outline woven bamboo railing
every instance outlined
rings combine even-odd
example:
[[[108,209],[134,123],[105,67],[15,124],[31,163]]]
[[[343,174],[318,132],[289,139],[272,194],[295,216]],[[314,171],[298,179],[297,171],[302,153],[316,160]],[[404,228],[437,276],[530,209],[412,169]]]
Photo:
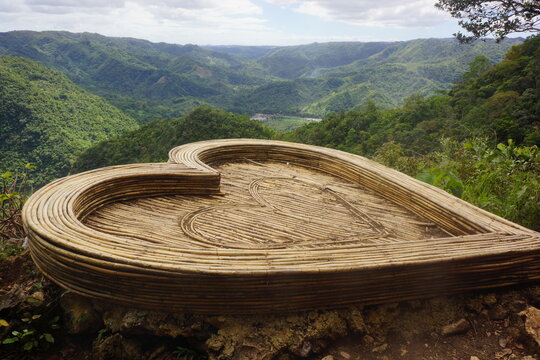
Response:
[[[486,212],[431,186],[364,158],[332,149],[276,141],[233,139],[192,143],[171,150],[168,164],[138,164],[107,167],[59,179],[36,192],[27,202],[23,210],[23,220],[30,239],[31,255],[40,270],[57,284],[80,294],[127,305],[155,309],[201,313],[258,313],[283,312],[397,301],[540,280],[540,234]]]

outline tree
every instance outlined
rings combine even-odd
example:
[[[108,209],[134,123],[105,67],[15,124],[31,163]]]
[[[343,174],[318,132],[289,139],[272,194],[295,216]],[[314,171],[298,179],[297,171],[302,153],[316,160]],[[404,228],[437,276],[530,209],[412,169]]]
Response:
[[[465,35],[460,32],[454,35],[462,42],[468,42],[491,34],[495,36],[498,41],[502,39],[511,32],[540,32],[540,2],[537,0],[438,0],[436,7],[450,13],[453,17],[461,19],[458,24],[472,34],[470,35]]]

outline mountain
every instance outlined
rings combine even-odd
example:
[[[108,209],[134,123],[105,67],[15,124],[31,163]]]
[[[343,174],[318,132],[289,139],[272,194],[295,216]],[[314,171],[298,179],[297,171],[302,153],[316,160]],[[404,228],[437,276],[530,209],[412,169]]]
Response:
[[[372,155],[385,143],[394,142],[402,146],[412,153],[423,154],[436,150],[442,137],[461,140],[476,137],[485,138],[493,142],[505,142],[510,139],[519,144],[540,146],[540,36],[527,39],[523,44],[512,47],[501,62],[492,65],[489,59],[484,56],[479,56],[471,62],[456,84],[448,91],[441,91],[437,94],[427,97],[417,94],[406,98],[403,106],[389,110],[384,110],[373,101],[357,110],[330,115],[320,122],[306,125],[285,136],[286,140],[332,147],[365,155]]]
[[[278,49],[283,47],[275,46],[248,46],[226,45],[207,45],[202,47],[216,52],[223,53],[235,56],[244,60],[255,60],[265,55],[274,50]]]
[[[63,72],[75,83],[105,98],[141,123],[158,118],[172,118],[181,116],[198,106],[206,104],[239,113],[263,112],[323,116],[331,112],[361,108],[369,99],[384,107],[389,108],[402,105],[405,98],[415,93],[429,94],[438,89],[448,89],[466,69],[467,64],[478,55],[486,56],[492,63],[500,61],[510,46],[519,43],[522,39],[508,39],[500,43],[490,40],[464,45],[449,39],[426,39],[398,42],[353,42],[327,43],[280,47],[266,46],[205,46],[164,44],[129,38],[115,38],[86,33],[14,31],[0,34],[0,53],[27,57]]]
[[[0,141],[0,173],[15,168],[21,163],[31,163],[37,167],[33,178],[37,184],[42,184],[56,178],[67,174],[72,160],[84,149],[111,136],[136,128],[136,121],[126,115],[103,99],[84,90],[70,81],[66,76],[59,72],[48,68],[36,62],[20,57],[0,56]]]
[[[384,110],[371,101],[359,110],[331,114],[319,123],[311,123],[282,136],[285,140],[321,145],[372,157],[377,161],[407,173],[491,212],[536,230],[540,229],[540,36],[528,38],[523,44],[512,47],[501,62],[493,65],[486,57],[480,56],[472,61],[457,83],[448,91],[442,91],[430,96],[414,95],[406,98],[403,106],[394,109]]]
[[[194,110],[185,117],[167,120],[154,120],[131,132],[103,141],[82,153],[73,164],[72,171],[74,173],[99,167],[120,164],[142,162],[159,162],[166,161],[169,150],[178,145],[203,140],[221,138],[273,138],[273,131],[245,115],[238,115],[204,106],[200,106]]]
[[[402,105],[405,98],[416,93],[429,94],[436,90],[449,88],[466,69],[468,64],[477,56],[486,56],[493,63],[500,61],[510,46],[520,43],[522,39],[508,39],[498,45],[494,40],[478,41],[470,45],[460,44],[452,39],[421,39],[409,41],[388,43],[381,42],[365,43],[336,43],[314,44],[283,48],[270,53],[257,60],[263,71],[259,71],[259,75],[278,76],[289,78],[312,78],[332,80],[339,79],[343,84],[334,91],[329,92],[318,100],[302,107],[301,112],[321,116],[333,111],[346,110],[361,107],[371,100],[384,107],[394,107]]]
[[[74,82],[91,91],[105,98],[142,122],[159,117],[172,117],[188,108],[210,100],[217,95],[226,95],[232,92],[232,86],[260,84],[260,80],[254,79],[247,75],[243,76],[236,69],[242,62],[227,54],[204,49],[195,45],[175,45],[128,38],[113,38],[87,33],[14,31],[0,34],[0,53],[26,57],[63,72]]]
[[[437,150],[441,136],[459,140],[469,137],[483,137],[500,142],[512,138],[517,144],[540,145],[540,93],[539,89],[540,59],[537,55],[540,50],[540,36],[510,49],[503,61],[494,65],[485,57],[478,57],[468,65],[468,69],[451,89],[428,97],[418,94],[408,97],[403,106],[392,109],[384,109],[370,101],[359,110],[331,114],[320,122],[313,122],[303,126],[288,134],[273,134],[261,125],[244,117],[206,107],[200,107],[186,117],[172,120],[153,121],[134,131],[103,142],[83,153],[74,164],[74,170],[79,171],[119,163],[165,160],[168,149],[187,142],[213,138],[246,137],[268,138],[272,136],[291,141],[331,147],[359,154],[371,156],[386,143],[393,142],[399,144],[414,154],[424,154]],[[302,78],[299,82],[283,81],[267,85],[268,91],[265,96],[294,104],[298,100],[294,91],[318,87],[320,92],[331,86],[323,80],[307,79]],[[246,102],[252,101],[248,96]]]

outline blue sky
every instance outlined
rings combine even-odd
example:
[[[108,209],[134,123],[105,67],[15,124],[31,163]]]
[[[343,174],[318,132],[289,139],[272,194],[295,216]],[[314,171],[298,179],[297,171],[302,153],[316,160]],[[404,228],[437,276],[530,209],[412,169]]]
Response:
[[[0,31],[23,30],[64,30],[76,32],[94,32],[110,36],[126,36],[180,44],[192,43],[203,45],[209,44],[220,45],[234,44],[245,45],[291,45],[317,42],[340,41],[391,41],[433,37],[450,37],[460,29],[456,20],[434,7],[435,0],[217,0],[4,0],[0,0]]]

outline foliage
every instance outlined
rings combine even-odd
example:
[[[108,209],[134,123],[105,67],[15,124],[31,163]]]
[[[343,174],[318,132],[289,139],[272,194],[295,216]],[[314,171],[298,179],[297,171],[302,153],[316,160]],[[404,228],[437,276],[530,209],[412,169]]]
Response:
[[[207,106],[200,106],[184,118],[180,118],[168,120],[156,120],[144,125],[140,128],[128,133],[102,142],[82,153],[73,164],[72,172],[78,172],[103,166],[118,164],[141,162],[151,162],[166,161],[168,151],[176,146],[191,142],[210,139],[227,138],[269,138],[273,137],[273,131],[255,120],[250,120],[247,115],[237,115],[211,108]]]
[[[432,167],[419,174],[418,178],[441,188],[478,206],[512,221],[518,222],[536,230],[540,230],[540,152],[537,146],[518,146],[510,139],[507,144],[500,143],[494,148],[488,144],[485,139],[474,139],[462,142],[453,141],[446,139],[443,143],[442,151],[435,153]]]
[[[533,37],[521,45],[513,47],[502,62],[491,66],[485,57],[477,58],[450,91],[427,97],[416,95],[407,98],[403,107],[390,110],[379,109],[372,101],[359,110],[331,114],[320,122],[305,125],[288,134],[282,135],[282,139],[331,147],[363,155],[372,156],[378,161],[444,189],[451,193],[490,211],[527,226],[538,228],[540,210],[538,160],[537,148],[540,144],[540,37]],[[441,143],[440,138],[448,138]]]
[[[436,7],[449,12],[453,17],[467,20],[460,20],[458,24],[473,35],[469,36],[460,33],[454,34],[460,41],[467,42],[493,34],[497,39],[501,39],[510,33],[517,32],[536,32],[540,31],[540,6],[537,0],[438,0]]]
[[[17,173],[6,172],[0,175],[0,179],[1,183],[0,188],[0,260],[7,257],[17,254],[23,250],[14,240],[19,240],[25,237],[25,233],[21,217],[21,211],[29,191],[28,172],[36,167],[29,164],[25,164],[22,171]]]
[[[110,136],[135,128],[136,122],[102,99],[76,86],[60,73],[27,59],[8,56],[0,56],[0,128],[0,170],[5,171],[14,171],[13,166],[20,163],[31,163],[37,166],[33,179],[38,185],[67,174],[72,159],[84,149]]]
[[[484,138],[476,138],[460,141],[444,138],[441,142],[440,150],[421,156],[410,157],[406,155],[399,144],[389,143],[380,148],[375,158],[379,162],[405,172],[425,182],[429,183],[482,208],[505,218],[536,230],[540,230],[540,151],[537,146],[517,146],[512,140],[493,146]]]
[[[487,58],[481,57],[474,60],[458,82],[447,92],[442,92],[428,97],[418,94],[407,97],[402,107],[390,110],[381,109],[373,102],[368,102],[362,109],[346,112],[342,111],[328,115],[323,121],[303,126],[282,137],[288,140],[331,147],[363,155],[371,156],[384,144],[390,142],[401,144],[409,156],[417,154],[424,154],[438,150],[440,137],[448,137],[459,140],[479,136],[488,137],[493,144],[512,139],[518,144],[533,145],[540,145],[540,88],[540,37],[533,37],[522,44],[514,47],[508,53],[506,59],[497,64],[490,66]]]
[[[59,328],[59,316],[55,316],[49,319],[41,314],[31,314],[27,317],[21,318],[19,322],[20,326],[19,330],[12,330],[7,337],[3,338],[1,344],[4,346],[15,347],[26,352],[37,350],[46,350],[56,341],[52,333]]]
[[[103,97],[141,123],[160,118],[174,118],[186,115],[197,106],[206,104],[239,113],[265,112],[324,117],[328,112],[362,108],[370,98],[385,108],[401,105],[403,99],[417,92],[428,94],[437,89],[449,88],[475,56],[484,55],[492,61],[499,61],[508,47],[521,40],[510,39],[500,44],[490,41],[465,46],[449,39],[425,39],[402,42],[342,42],[282,47],[202,47],[191,45],[158,44],[136,39],[114,38],[85,33],[16,31],[0,34],[0,53],[24,56],[61,71],[73,81],[88,90]]]

